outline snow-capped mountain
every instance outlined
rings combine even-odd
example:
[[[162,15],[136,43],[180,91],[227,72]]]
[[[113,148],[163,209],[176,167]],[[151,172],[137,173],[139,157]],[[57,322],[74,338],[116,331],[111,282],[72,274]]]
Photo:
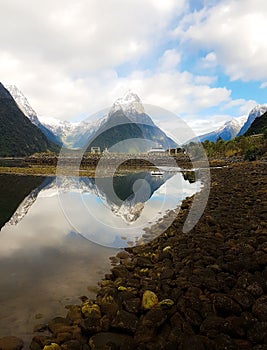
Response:
[[[218,138],[220,138],[225,141],[231,140],[233,138],[237,135],[240,129],[243,124],[243,120],[242,118],[234,119],[234,118],[226,122],[223,126],[216,130],[212,132],[202,135],[201,134],[198,138],[202,143],[206,140],[208,140],[212,142],[216,142]]]
[[[151,148],[161,146],[165,149],[177,147],[177,144],[163,132],[160,128],[155,125],[150,116],[146,113],[144,108],[140,99],[136,94],[129,92],[126,96],[115,101],[108,114],[106,120],[105,117],[101,126],[88,142],[89,146],[99,146],[103,150],[107,147],[108,149],[112,149],[112,152],[124,152],[128,153],[145,152]]]
[[[93,121],[88,119],[78,123],[73,123],[66,121],[56,120],[58,119],[37,116],[37,114],[21,91],[14,84],[7,87],[21,110],[30,120],[34,124],[43,132],[48,139],[58,144],[71,148],[83,148],[94,143],[103,150],[106,147],[110,147],[123,140],[132,139],[144,139],[148,142],[137,147],[138,151],[145,151],[152,147],[161,145],[164,149],[177,147],[175,142],[168,137],[162,130],[155,125],[150,116],[146,113],[143,105],[140,99],[135,93],[129,92],[122,98],[117,99],[112,106],[109,112],[99,115],[99,119]],[[130,149],[137,148],[132,144],[138,142],[132,141]]]
[[[62,143],[60,139],[48,128],[44,125],[41,122],[38,118],[37,114],[21,91],[14,85],[6,85],[6,89],[8,90],[20,109],[24,114],[33,124],[39,128],[48,139],[49,140],[59,145],[63,144]]]
[[[243,135],[249,128],[255,119],[259,117],[264,114],[267,110],[267,104],[262,104],[264,105],[258,105],[256,106],[251,110],[245,123],[242,127],[238,134],[238,136]]]
[[[119,98],[115,101],[110,110],[107,118],[111,118],[115,113],[119,111],[121,112],[134,123],[137,123],[150,125],[155,126],[155,125],[152,120],[145,112],[145,110],[141,100],[138,95],[132,92],[128,92],[123,98]]]
[[[14,85],[6,85],[7,90],[9,91],[12,96],[23,113],[30,119],[32,123],[39,127],[40,122],[38,119],[37,114],[34,110],[29,103],[27,99],[19,89]]]
[[[45,179],[43,183],[31,192],[21,203],[9,221],[6,225],[17,225],[27,213],[38,197],[51,197],[59,193],[78,192],[82,194],[91,194],[100,198],[106,207],[108,207],[113,214],[121,218],[129,224],[135,222],[141,214],[146,201],[169,179],[174,175],[170,173],[168,175],[167,173],[160,177],[153,177],[151,174],[143,172],[144,173],[134,173],[127,176],[120,176],[114,179],[114,191],[120,195],[114,195],[113,189],[110,188],[110,181],[105,178],[99,179],[96,183],[95,179],[84,177],[80,177],[77,184],[77,179],[70,177],[64,177],[56,179],[50,178]],[[142,188],[134,193],[132,188],[135,182],[144,179],[148,185],[149,183],[149,189],[145,191]]]
[[[148,114],[147,115],[140,99],[136,94],[129,92],[123,97],[116,100],[108,112],[101,115],[99,119],[93,121],[88,119],[78,123],[72,123],[64,121],[57,121],[51,118],[41,119],[42,123],[58,137],[60,138],[65,146],[73,148],[81,148],[87,145],[95,146],[99,146],[102,150],[106,147],[111,147],[112,145],[128,138],[144,138],[160,144],[165,148],[172,147],[175,145],[173,141],[167,137],[167,135],[156,126]]]

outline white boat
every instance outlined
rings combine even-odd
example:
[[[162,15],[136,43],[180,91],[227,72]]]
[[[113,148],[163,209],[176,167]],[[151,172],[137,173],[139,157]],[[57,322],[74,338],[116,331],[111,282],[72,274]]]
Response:
[[[164,172],[160,170],[155,170],[150,172],[151,176],[163,176],[164,174]]]

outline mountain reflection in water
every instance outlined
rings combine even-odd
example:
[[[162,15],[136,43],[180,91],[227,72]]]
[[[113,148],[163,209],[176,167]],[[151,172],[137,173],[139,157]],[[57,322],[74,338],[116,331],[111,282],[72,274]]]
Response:
[[[10,219],[0,230],[0,337],[12,334],[22,337],[26,343],[31,339],[34,325],[47,322],[49,318],[59,315],[65,315],[66,311],[64,306],[69,303],[79,303],[79,295],[95,296],[87,290],[88,285],[92,289],[110,268],[109,257],[115,255],[119,247],[127,246],[129,241],[134,241],[140,238],[149,222],[156,222],[169,209],[177,207],[182,199],[199,189],[200,184],[186,182],[180,173],[167,173],[163,176],[153,178],[150,173],[141,172],[112,179],[68,178],[61,179],[61,186],[58,190],[56,178],[24,177],[13,175],[1,175],[1,183],[6,185],[0,187],[0,202],[1,224]],[[114,185],[114,192],[110,186],[111,180]],[[58,192],[61,198],[59,202]]]

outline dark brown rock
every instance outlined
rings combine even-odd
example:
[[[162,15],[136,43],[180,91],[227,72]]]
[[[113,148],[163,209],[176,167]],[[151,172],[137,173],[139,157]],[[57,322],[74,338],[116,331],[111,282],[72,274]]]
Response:
[[[224,294],[215,294],[213,300],[213,305],[216,312],[220,315],[227,316],[227,315],[236,314],[241,314],[241,308],[238,303],[236,303],[233,299],[228,296]]]
[[[14,336],[8,336],[0,338],[0,349],[3,350],[20,350],[23,348],[24,344],[24,342],[20,339]]]
[[[252,308],[252,311],[253,313],[259,320],[267,322],[267,295],[263,295],[265,296],[262,296],[258,299],[257,299]]]
[[[138,318],[132,313],[127,312],[123,310],[119,310],[116,315],[113,321],[112,320],[111,326],[116,329],[124,331],[129,333],[133,333],[135,332],[137,328]]]
[[[248,331],[248,338],[253,344],[258,343],[262,341],[266,335],[267,333],[267,322],[256,322]]]
[[[135,350],[136,348],[134,344],[133,338],[129,335],[121,334],[117,333],[103,332],[102,332],[95,335],[90,338],[89,343],[90,347],[95,350],[114,349],[122,349]]]
[[[57,317],[53,319],[48,323],[48,327],[50,331],[54,334],[56,334],[62,332],[68,332],[68,331],[70,328],[71,322],[65,318],[61,317]]]
[[[236,301],[237,301],[240,306],[245,310],[250,308],[253,304],[255,300],[253,296],[248,292],[244,290],[240,289],[234,289],[231,293],[231,297]]]

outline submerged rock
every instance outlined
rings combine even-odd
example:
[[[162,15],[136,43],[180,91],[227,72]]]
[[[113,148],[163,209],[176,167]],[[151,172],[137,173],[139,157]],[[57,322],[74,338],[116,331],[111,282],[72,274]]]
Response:
[[[7,337],[0,338],[0,349],[3,350],[20,350],[23,348],[24,344],[24,342],[20,339],[14,336],[5,336]]]

